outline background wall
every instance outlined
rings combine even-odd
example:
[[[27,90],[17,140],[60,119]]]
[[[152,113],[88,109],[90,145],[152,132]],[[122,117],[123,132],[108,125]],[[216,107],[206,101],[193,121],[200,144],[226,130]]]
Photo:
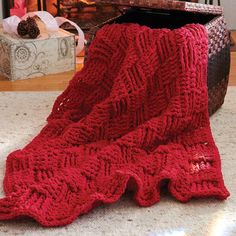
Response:
[[[234,0],[221,0],[222,4],[222,5],[224,8],[225,15],[228,25],[229,28],[232,29],[236,30],[236,16],[235,12],[236,8],[236,1]],[[5,0],[0,0],[0,20],[2,17],[2,1],[4,1]],[[204,2],[204,0],[200,0],[200,2]]]
[[[236,1],[234,0],[221,0],[222,7],[224,8],[224,14],[229,28],[232,29],[236,30],[236,16],[235,12],[236,8]],[[201,0],[198,2],[204,3],[205,1],[206,0]],[[216,3],[217,1],[215,0],[214,2]]]
[[[2,0],[0,0],[0,21],[2,18]]]
[[[235,14],[236,8],[236,1],[234,0],[222,0],[222,5],[224,8],[226,20],[229,28],[232,29],[236,30],[236,12]]]

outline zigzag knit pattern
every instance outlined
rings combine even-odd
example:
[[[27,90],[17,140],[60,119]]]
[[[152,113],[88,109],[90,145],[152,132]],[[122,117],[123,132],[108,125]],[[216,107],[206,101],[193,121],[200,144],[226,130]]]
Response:
[[[172,31],[167,29],[153,29],[135,24],[115,24],[103,27],[98,33],[89,50],[88,59],[82,71],[76,74],[65,91],[57,98],[46,125],[37,137],[23,149],[11,153],[7,159],[4,187],[6,197],[0,200],[0,219],[4,220],[22,216],[29,216],[45,226],[57,226],[69,224],[80,215],[86,213],[99,204],[116,202],[128,188],[134,190],[134,199],[141,206],[150,206],[160,201],[160,186],[163,180],[169,180],[168,187],[171,194],[182,203],[194,197],[214,197],[225,200],[229,195],[222,178],[220,156],[211,134],[209,119],[207,85],[208,40],[205,28],[201,25],[190,24]]]

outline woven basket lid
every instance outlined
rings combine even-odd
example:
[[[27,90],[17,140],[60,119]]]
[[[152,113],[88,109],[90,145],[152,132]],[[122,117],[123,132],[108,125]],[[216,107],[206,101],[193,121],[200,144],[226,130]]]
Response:
[[[95,0],[96,3],[101,4],[110,4],[120,6],[129,7],[142,8],[153,9],[174,10],[180,11],[195,12],[199,13],[208,14],[221,15],[223,11],[222,7],[218,6],[189,2],[182,1],[164,0]]]

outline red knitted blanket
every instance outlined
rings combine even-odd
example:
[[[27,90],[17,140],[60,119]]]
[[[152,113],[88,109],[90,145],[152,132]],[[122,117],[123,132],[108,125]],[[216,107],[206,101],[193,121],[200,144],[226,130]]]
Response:
[[[229,195],[224,185],[221,170],[220,157],[212,136],[209,123],[207,86],[208,38],[204,27],[200,25],[189,25],[172,31],[165,29],[152,29],[134,24],[120,25],[116,24],[103,27],[98,33],[89,50],[88,59],[82,71],[76,74],[65,91],[57,98],[47,124],[36,138],[24,148],[11,153],[7,159],[4,186],[6,197],[0,200],[0,219],[4,220],[22,216],[32,217],[44,226],[56,226],[68,224],[101,203],[112,203],[118,200],[127,188],[134,190],[134,199],[141,206],[150,206],[160,201],[160,185],[163,180],[169,180],[168,185],[169,192],[180,201],[185,202],[194,197],[214,197],[225,200]]]

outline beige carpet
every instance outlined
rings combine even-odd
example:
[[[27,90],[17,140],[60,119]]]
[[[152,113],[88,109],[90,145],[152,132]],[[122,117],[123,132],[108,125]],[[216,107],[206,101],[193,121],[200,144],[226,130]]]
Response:
[[[230,87],[227,96],[225,104],[211,119],[212,130],[222,158],[222,167],[225,183],[231,193],[231,197],[223,203],[214,199],[195,199],[186,204],[180,203],[175,200],[167,193],[163,193],[161,202],[152,207],[146,208],[141,208],[134,203],[129,196],[124,196],[120,201],[115,204],[99,207],[88,214],[80,217],[73,223],[65,227],[57,228],[43,228],[34,221],[30,219],[26,220],[0,221],[0,235],[43,235],[68,236],[77,235],[82,236],[99,235],[122,235],[127,236],[131,235],[164,236],[236,236],[236,87]],[[42,127],[46,117],[49,113],[52,105],[58,93],[12,93],[0,93],[0,197],[4,196],[2,184],[5,168],[5,162],[7,154],[11,151],[22,147],[37,134]]]

